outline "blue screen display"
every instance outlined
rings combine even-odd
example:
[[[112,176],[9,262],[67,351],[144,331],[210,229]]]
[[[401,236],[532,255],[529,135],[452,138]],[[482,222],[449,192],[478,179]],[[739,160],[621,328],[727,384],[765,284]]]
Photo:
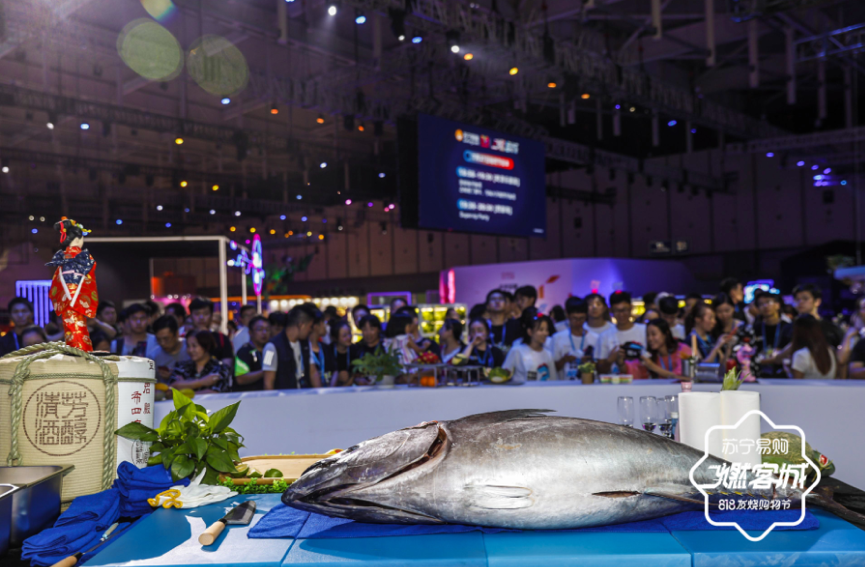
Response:
[[[543,143],[482,128],[421,114],[418,118],[418,170],[419,178],[418,227],[451,231],[520,236],[545,236],[546,227],[545,152]]]

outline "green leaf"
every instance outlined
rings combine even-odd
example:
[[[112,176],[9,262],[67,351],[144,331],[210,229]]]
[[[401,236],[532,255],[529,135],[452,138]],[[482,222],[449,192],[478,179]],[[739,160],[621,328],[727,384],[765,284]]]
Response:
[[[172,393],[174,404],[175,409],[178,410],[187,405],[192,404],[192,400],[187,397],[176,389],[172,388]]]
[[[203,458],[206,452],[207,448],[207,443],[203,439],[197,438],[190,438],[187,442],[192,448],[194,454],[199,461]]]
[[[166,430],[167,434],[173,437],[178,437],[183,435],[184,430],[182,425],[179,420],[174,420],[170,422]]]
[[[173,460],[175,453],[175,449],[169,449],[161,453],[161,457],[163,466],[167,469],[169,468]]]
[[[156,442],[158,443],[153,443],[150,448],[151,454],[156,453],[163,451],[165,447],[161,442]]]
[[[229,447],[228,441],[220,437],[214,437],[210,440],[214,445],[222,449],[228,451]]]
[[[158,464],[162,464],[163,460],[161,455],[154,455],[149,458],[147,462],[148,466],[153,466]]]
[[[219,471],[209,466],[208,465],[207,470],[202,480],[202,484],[212,485],[216,485],[218,482]]]
[[[115,431],[115,434],[128,439],[136,440],[140,440],[149,433],[154,433],[154,430],[140,423],[132,422],[127,424]]]
[[[240,401],[216,411],[212,414],[208,423],[209,430],[213,433],[218,433],[227,428],[234,418],[235,417]]]
[[[232,473],[236,471],[235,467],[233,463],[224,452],[214,447],[210,447],[206,453],[206,460],[209,466],[220,472],[227,473]]]
[[[178,417],[182,422],[187,423],[191,422],[195,414],[195,409],[193,405],[190,400],[188,403],[177,410]]]
[[[193,471],[195,467],[195,463],[189,459],[186,455],[178,455],[172,462],[171,468],[172,476],[175,481],[187,478]]]
[[[154,442],[158,441],[160,437],[158,433],[154,431],[146,433],[142,436],[141,436],[140,440],[144,442]]]
[[[171,411],[163,417],[157,430],[161,435],[165,432],[167,427],[170,422],[176,418],[176,411]]]

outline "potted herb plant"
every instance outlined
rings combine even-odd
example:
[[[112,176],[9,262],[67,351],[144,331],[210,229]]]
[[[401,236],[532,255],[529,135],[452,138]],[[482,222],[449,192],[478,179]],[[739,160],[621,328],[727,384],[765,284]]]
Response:
[[[590,361],[582,363],[578,366],[578,370],[580,373],[583,384],[592,384],[594,381],[594,375],[596,368],[594,362]]]
[[[404,371],[397,355],[382,349],[372,353],[367,353],[363,357],[352,362],[355,371],[359,373],[374,379],[376,384],[387,386],[393,386],[395,382],[395,378]]]

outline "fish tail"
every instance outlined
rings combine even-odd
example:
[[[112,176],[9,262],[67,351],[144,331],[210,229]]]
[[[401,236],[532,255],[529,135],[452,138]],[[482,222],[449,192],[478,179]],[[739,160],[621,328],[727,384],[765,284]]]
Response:
[[[865,515],[856,512],[835,501],[833,496],[833,491],[828,487],[821,487],[810,493],[806,497],[806,503],[831,512],[845,520],[860,525],[865,524]]]

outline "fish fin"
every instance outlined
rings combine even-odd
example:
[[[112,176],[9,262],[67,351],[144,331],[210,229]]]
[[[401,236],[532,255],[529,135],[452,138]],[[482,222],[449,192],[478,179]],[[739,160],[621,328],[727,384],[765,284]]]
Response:
[[[476,508],[491,509],[514,509],[527,508],[533,506],[532,490],[524,487],[489,485],[467,485],[466,489],[468,506]]]
[[[642,494],[673,500],[690,503],[702,506],[705,504],[705,499],[701,496],[694,496],[695,489],[690,486],[668,485],[657,487],[650,487],[644,490]],[[715,504],[710,504],[710,506],[718,506]]]
[[[605,492],[593,493],[593,496],[597,496],[609,498],[625,498],[639,495],[639,492],[625,491],[611,491]]]

